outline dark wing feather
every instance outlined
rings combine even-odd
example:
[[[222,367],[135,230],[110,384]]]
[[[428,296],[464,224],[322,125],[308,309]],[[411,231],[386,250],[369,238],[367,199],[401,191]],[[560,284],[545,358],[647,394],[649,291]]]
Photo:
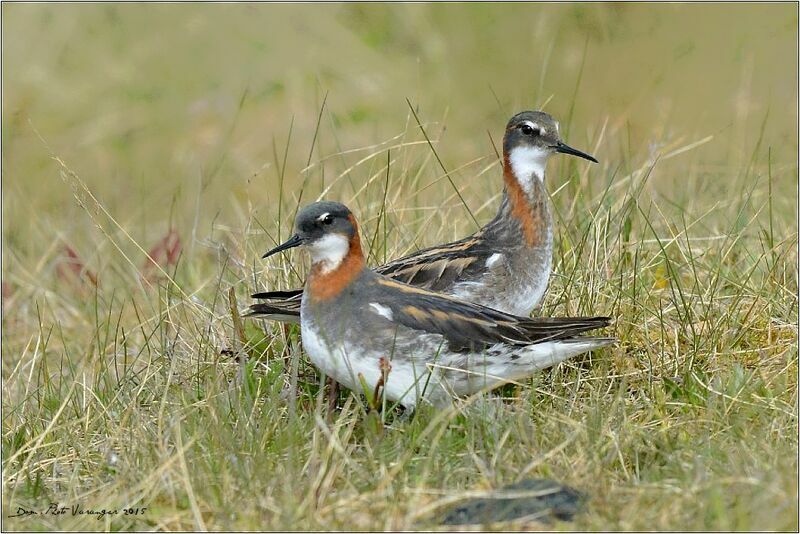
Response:
[[[375,281],[375,298],[378,303],[392,310],[392,321],[413,329],[443,335],[452,350],[477,350],[497,342],[517,345],[525,345],[572,338],[580,333],[609,325],[610,319],[606,317],[528,318],[515,316],[492,309],[403,284],[384,277],[378,277]]]
[[[282,290],[256,293],[251,295],[252,298],[257,299],[282,300],[287,300],[296,298],[299,300],[304,290],[302,289]]]
[[[300,321],[300,307],[301,303],[300,298],[277,302],[256,303],[251,305],[245,315],[248,317],[258,317],[285,322],[294,322],[296,323]]]
[[[386,264],[375,269],[378,273],[408,284],[439,292],[449,290],[455,282],[474,278],[480,275],[486,260],[493,252],[481,238],[480,233],[446,245],[427,248]]]

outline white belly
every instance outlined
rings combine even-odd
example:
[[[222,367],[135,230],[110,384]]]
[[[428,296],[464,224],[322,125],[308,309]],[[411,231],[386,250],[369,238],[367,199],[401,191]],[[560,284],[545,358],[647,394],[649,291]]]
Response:
[[[380,359],[390,356],[384,351],[370,351],[357,347],[349,347],[340,342],[325,339],[305,323],[301,323],[301,331],[304,348],[313,364],[321,371],[354,392],[372,397],[378,383],[383,375]],[[391,368],[383,385],[382,393],[390,402],[399,402],[407,408],[413,408],[421,397],[439,400],[443,398],[449,399],[437,381],[429,379],[429,370],[425,363],[402,355],[389,360]]]
[[[303,346],[313,364],[322,372],[348,388],[357,392],[362,392],[358,382],[358,372],[364,373],[368,369],[361,369],[358,363],[363,358],[353,354],[348,355],[342,346],[332,342],[328,343],[325,339],[303,322],[301,322],[301,333]]]

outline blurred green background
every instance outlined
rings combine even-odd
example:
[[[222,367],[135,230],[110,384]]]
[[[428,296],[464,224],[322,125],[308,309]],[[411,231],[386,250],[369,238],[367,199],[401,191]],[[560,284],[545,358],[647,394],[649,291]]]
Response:
[[[92,234],[92,224],[75,203],[49,154],[56,154],[85,181],[103,203],[136,238],[146,241],[162,234],[170,216],[184,229],[208,235],[211,221],[232,222],[231,200],[250,202],[262,224],[271,222],[279,188],[278,168],[292,127],[285,173],[287,205],[301,184],[322,101],[328,95],[312,160],[385,141],[408,128],[408,98],[439,136],[438,151],[450,170],[494,153],[489,135],[498,143],[506,120],[517,110],[543,107],[560,119],[568,143],[595,152],[608,174],[629,172],[628,161],[643,161],[668,146],[677,147],[714,136],[685,157],[660,162],[649,182],[667,198],[680,203],[685,193],[712,202],[736,193],[742,185],[735,178],[749,161],[759,140],[772,149],[773,174],[787,193],[780,198],[789,209],[796,190],[797,100],[797,11],[792,4],[631,4],[433,4],[219,5],[3,4],[3,187],[4,244],[34,256],[45,252],[52,227],[76,240]],[[492,173],[474,185],[474,166],[455,173],[473,209],[500,188]],[[306,201],[346,165],[331,160],[315,169]],[[368,173],[356,171],[352,180],[364,180]],[[331,194],[348,199],[345,190],[334,189]],[[691,177],[694,190],[684,187]]]
[[[140,503],[151,507],[148,516],[103,522],[44,517],[12,528],[229,529],[416,529],[419,511],[437,499],[530,476],[557,478],[588,492],[594,505],[578,529],[797,529],[797,289],[797,4],[561,4],[107,4],[3,3],[2,205],[4,506],[37,506],[48,498],[93,504]],[[501,182],[496,149],[511,114],[540,107],[557,117],[566,143],[595,155],[601,163],[554,157],[546,177],[556,215],[555,263],[544,311],[563,315],[609,313],[619,345],[588,361],[566,364],[518,389],[496,418],[463,416],[398,423],[373,443],[358,404],[343,394],[333,427],[324,426],[315,372],[301,357],[298,389],[290,389],[289,355],[298,355],[296,335],[247,321],[248,342],[268,355],[244,369],[220,350],[238,345],[226,292],[233,287],[243,308],[252,289],[298,284],[306,265],[299,254],[261,262],[259,255],[286,236],[296,208],[321,196],[345,202],[357,213],[375,262],[460,237],[475,229],[453,186],[480,223],[490,219],[499,201]],[[175,281],[145,282],[146,255],[173,228],[158,256]],[[71,249],[99,279],[96,285],[62,267]],[[409,108],[410,101],[448,173],[443,172]],[[333,431],[343,448],[328,447]]]

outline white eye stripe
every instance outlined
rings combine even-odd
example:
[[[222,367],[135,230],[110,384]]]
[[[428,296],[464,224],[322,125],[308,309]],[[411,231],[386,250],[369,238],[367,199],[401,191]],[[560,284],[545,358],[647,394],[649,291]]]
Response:
[[[325,212],[319,216],[317,220],[319,221],[323,221],[324,219],[330,215],[329,212]]]
[[[539,131],[541,135],[545,135],[546,134],[546,130],[542,127],[535,123],[527,120],[522,123],[534,129]]]

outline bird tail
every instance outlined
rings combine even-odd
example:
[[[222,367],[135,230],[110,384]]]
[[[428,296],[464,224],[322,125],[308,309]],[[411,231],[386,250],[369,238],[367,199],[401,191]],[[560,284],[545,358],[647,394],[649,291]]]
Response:
[[[290,290],[280,290],[256,293],[251,295],[251,297],[257,299],[280,300],[300,300],[303,293],[303,289],[294,289]]]
[[[250,317],[265,318],[265,319],[288,323],[300,323],[301,291],[276,292],[258,293],[251,296],[254,298],[259,298],[276,299],[269,302],[257,303],[251,305],[244,316]]]

